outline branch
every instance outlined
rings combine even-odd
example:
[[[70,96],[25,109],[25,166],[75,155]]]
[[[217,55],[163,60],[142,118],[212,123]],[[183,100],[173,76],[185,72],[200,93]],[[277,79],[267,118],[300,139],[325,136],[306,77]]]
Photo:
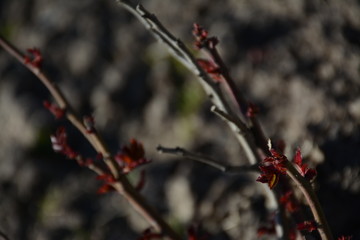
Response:
[[[318,230],[320,234],[322,240],[332,240],[334,239],[332,235],[331,231],[326,218],[319,201],[311,185],[296,169],[291,162],[287,161],[286,167],[287,169],[287,173],[300,189],[309,205],[312,213],[316,221],[319,225]]]
[[[46,74],[41,71],[41,68],[33,65],[24,61],[25,57],[19,50],[0,36],[0,46],[7,52],[15,58],[34,74],[45,86],[54,98],[60,108],[65,111],[67,119],[78,129],[89,142],[97,152],[102,154],[104,160],[116,182],[112,184],[115,189],[128,200],[128,202],[158,231],[160,231],[173,240],[180,240],[181,238],[177,234],[162,218],[135,189],[128,180],[125,175],[123,175],[119,166],[115,161],[110,152],[98,133],[96,131],[88,132],[85,125],[75,113],[68,101],[55,83],[50,80]],[[102,170],[94,165],[90,165],[89,168],[99,174],[103,174]]]
[[[221,114],[222,112],[223,119],[227,119],[226,123],[231,129],[243,149],[250,164],[254,165],[260,162],[261,158],[257,150],[256,142],[254,138],[253,133],[238,117],[229,106],[221,90],[219,82],[214,82],[212,78],[204,70],[198,63],[196,59],[181,41],[173,36],[161,23],[156,17],[155,15],[150,13],[141,5],[132,4],[129,0],[116,0],[119,4],[139,19],[140,22],[161,42],[169,49],[173,56],[198,77],[199,81],[212,102],[219,111],[214,111]],[[277,209],[278,207],[277,196],[267,188],[263,187],[265,194],[269,200],[270,204],[273,209]],[[277,232],[279,236],[283,236],[281,230]],[[217,169],[222,169],[221,167]]]
[[[204,88],[214,105],[212,111],[219,115],[231,127],[244,150],[251,164],[257,163],[261,160],[257,151],[257,146],[261,149],[265,155],[271,156],[267,144],[267,140],[259,123],[254,114],[247,116],[248,104],[244,97],[238,89],[227,68],[216,48],[214,42],[206,46],[205,43],[205,48],[219,68],[220,72],[224,79],[227,87],[239,107],[243,117],[249,121],[248,125],[243,122],[231,109],[225,99],[219,87],[219,83],[214,82],[198,63],[193,56],[181,41],[175,38],[160,22],[155,15],[148,12],[143,6],[131,4],[128,0],[118,0],[116,1],[136,16],[149,30],[152,34],[166,45],[177,59],[181,62],[191,71],[199,77]],[[332,236],[318,200],[310,185],[301,178],[296,176],[296,169],[291,165],[289,172],[290,177],[297,183],[308,201],[315,218],[322,226],[319,232],[323,239],[332,240]],[[192,154],[180,148],[168,149],[160,147],[160,151],[179,155],[205,163],[222,171],[226,171],[227,167],[206,157]],[[268,195],[274,199],[274,194],[268,191]]]
[[[202,154],[194,153],[187,150],[179,147],[171,148],[164,147],[160,145],[157,147],[157,151],[160,153],[170,154],[179,156],[200,162],[226,173],[235,173],[237,174],[250,171],[259,171],[258,164],[247,166],[232,166],[224,164],[221,163],[209,157]]]
[[[246,172],[259,172],[259,164],[255,164],[246,166],[230,166],[219,162],[209,157],[202,154],[194,153],[179,147],[171,148],[164,147],[160,145],[156,148],[158,152],[180,156],[189,159],[200,162],[226,173],[240,174]],[[268,205],[272,210],[279,209],[281,215],[279,219],[275,219],[275,223],[278,230],[278,236],[286,238],[288,236],[283,234],[287,231],[287,228],[283,226],[286,224],[284,210],[282,206],[278,204],[279,195],[278,192],[272,192],[266,185],[261,185],[264,192],[268,199]]]
[[[227,113],[221,110],[215,106],[214,105],[211,107],[211,111],[213,112],[226,122],[229,124],[234,124],[237,128],[238,133],[242,134],[246,134],[247,130],[247,126],[241,121],[237,118],[235,118]]]
[[[267,147],[267,138],[266,138],[255,114],[248,116],[249,103],[238,88],[221,56],[218,52],[216,47],[217,39],[215,44],[208,41],[202,44],[202,48],[208,53],[215,64],[217,65],[219,74],[223,77],[225,83],[230,94],[234,99],[236,104],[239,108],[243,118],[249,120],[249,125],[248,127],[251,131],[259,148],[267,155],[271,155]]]
[[[195,57],[191,53],[182,41],[174,37],[161,23],[154,14],[149,13],[142,5],[133,4],[128,0],[116,0],[119,4],[139,19],[139,20],[152,34],[156,38],[168,48],[171,54],[187,68],[196,75],[208,96],[215,106],[222,111],[236,118],[236,115],[227,102],[221,89],[219,83],[213,81],[213,80],[198,63]],[[231,128],[240,144],[242,146],[250,164],[254,164],[260,161],[259,157],[257,155],[256,146],[254,140],[250,136],[250,134],[239,134],[238,129],[234,124],[227,122],[229,127]],[[246,131],[250,132],[248,128]]]

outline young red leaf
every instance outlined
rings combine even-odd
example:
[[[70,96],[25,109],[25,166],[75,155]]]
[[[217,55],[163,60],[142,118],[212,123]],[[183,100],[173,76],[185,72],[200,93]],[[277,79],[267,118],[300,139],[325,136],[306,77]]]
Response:
[[[280,176],[280,172],[272,165],[267,165],[269,166],[259,166],[260,169],[262,173],[261,174],[256,180],[256,181],[264,183],[268,183],[269,188],[272,189],[276,186],[279,181]]]
[[[52,143],[52,147],[55,152],[59,152],[63,154],[69,158],[70,159],[74,159],[79,155],[68,145],[67,140],[67,136],[66,131],[64,127],[59,127],[54,135],[51,135],[50,138]]]
[[[260,237],[264,235],[271,235],[276,233],[275,226],[270,226],[272,227],[262,227],[258,228],[257,232],[257,236]]]
[[[157,239],[161,239],[163,238],[162,234],[158,233],[154,233],[149,227],[148,229],[144,230],[141,237],[137,239],[140,240],[148,240]]]
[[[44,107],[50,111],[55,117],[57,119],[61,118],[65,115],[65,111],[66,110],[62,109],[56,105],[49,102],[50,101],[45,100],[43,103]]]
[[[127,173],[139,166],[150,162],[150,160],[146,159],[145,156],[145,152],[142,144],[135,140],[136,139],[132,139],[131,138],[129,146],[124,146],[120,152],[116,155],[114,157],[121,167],[124,173]]]
[[[289,231],[289,240],[296,240],[297,236],[296,235],[296,229],[295,228],[291,228]]]
[[[116,191],[115,190],[112,186],[108,184],[105,184],[103,185],[98,189],[96,193],[99,194],[104,194],[112,191]]]
[[[254,104],[253,103],[249,103],[248,106],[246,114],[247,117],[251,118],[255,117],[258,112],[259,112],[259,108]]]
[[[308,165],[303,163],[303,159],[302,158],[300,149],[298,148],[296,152],[293,160],[296,165],[297,168],[301,175],[310,181],[316,177],[317,173],[318,172],[314,169],[309,168]]]
[[[304,222],[297,224],[297,229],[301,231],[306,231],[311,232],[318,229],[317,225],[315,221],[304,221]]]
[[[297,203],[295,203],[291,197],[292,197],[293,193],[292,191],[288,191],[288,192],[281,196],[280,199],[280,203],[285,206],[285,209],[291,213],[298,211],[300,207],[299,207]]]
[[[104,194],[108,192],[116,190],[112,187],[112,185],[111,184],[116,182],[116,179],[110,174],[101,174],[103,175],[99,175],[95,178],[98,180],[101,180],[105,182],[105,184],[100,187],[97,191],[97,194]]]
[[[27,64],[28,64],[35,68],[40,69],[43,61],[43,58],[41,53],[39,49],[33,48],[31,49],[27,49],[27,52],[31,55],[29,56],[25,56],[24,59],[24,63]]]
[[[197,62],[200,66],[202,68],[208,73],[212,75],[210,76],[216,80],[216,81],[220,81],[222,79],[221,74],[221,69],[212,62],[208,60],[204,59],[197,59]]]
[[[302,157],[300,149],[298,148],[296,151],[294,158],[294,160],[293,160],[296,165],[301,166],[302,166]]]
[[[116,179],[110,174],[102,174],[104,175],[99,175],[95,178],[98,180],[101,180],[106,182],[107,183],[112,183],[116,182]]]
[[[93,159],[89,158],[86,158],[85,160],[81,158],[82,159],[78,159],[78,164],[83,167],[87,167],[93,164]]]
[[[203,48],[214,49],[219,42],[217,38],[215,37],[208,37],[208,33],[203,27],[198,24],[194,23],[193,28],[193,34],[195,38],[195,46],[199,49]]]

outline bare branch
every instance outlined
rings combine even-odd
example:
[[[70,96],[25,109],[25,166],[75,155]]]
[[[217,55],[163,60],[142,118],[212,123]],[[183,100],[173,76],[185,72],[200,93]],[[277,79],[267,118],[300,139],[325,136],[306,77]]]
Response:
[[[175,58],[179,60],[186,67],[197,76],[205,91],[214,105],[215,105],[218,113],[222,113],[223,119],[228,119],[225,121],[231,129],[243,149],[250,164],[254,165],[262,161],[258,152],[255,140],[250,130],[232,110],[226,100],[221,90],[219,82],[214,82],[213,80],[203,68],[199,66],[198,62],[182,42],[174,37],[159,21],[154,14],[150,14],[145,8],[140,5],[138,6],[131,4],[129,0],[116,0],[120,5],[136,16],[145,27],[147,27],[150,32],[168,48]],[[269,200],[272,209],[277,209],[278,207],[277,199],[274,194],[268,188],[264,187],[265,194]],[[224,168],[217,165],[219,170]]]
[[[270,154],[266,145],[267,140],[259,123],[257,118],[255,116],[248,116],[247,113],[249,107],[249,103],[247,101],[244,96],[238,88],[230,73],[230,72],[217,50],[216,45],[204,44],[203,48],[209,54],[211,58],[218,67],[220,73],[223,78],[228,91],[235,101],[236,105],[238,106],[244,120],[244,121],[248,120],[248,127],[251,131],[258,146],[264,153],[268,155]]]
[[[220,87],[220,83],[215,82],[204,70],[198,63],[196,59],[187,48],[183,42],[173,36],[161,23],[154,14],[152,14],[145,9],[142,5],[135,5],[127,0],[116,0],[119,4],[137,17],[140,21],[159,41],[163,42],[175,58],[179,60],[186,67],[198,77],[202,86],[212,102],[216,107],[234,118],[238,118],[227,102]],[[253,139],[251,139],[250,134],[239,134],[238,128],[234,124],[227,122],[229,126],[234,133],[241,146],[243,147],[249,162],[253,164],[260,161],[256,149],[257,148]],[[249,129],[245,130],[249,132]]]
[[[219,109],[215,106],[214,105],[211,107],[211,111],[215,113],[217,115],[222,119],[230,124],[234,124],[237,128],[239,133],[242,134],[246,134],[247,130],[248,130],[246,125],[241,121],[237,118],[235,118],[227,113]]]
[[[175,155],[200,162],[217,169],[221,171],[221,172],[230,173],[240,174],[241,173],[251,171],[258,171],[258,164],[246,166],[232,166],[224,164],[221,163],[209,157],[202,154],[191,152],[185,149],[179,147],[171,148],[164,147],[160,145],[156,148],[159,153],[163,153]]]
[[[92,132],[88,132],[82,120],[75,114],[68,101],[58,87],[48,78],[46,74],[42,72],[40,68],[27,63],[24,61],[25,57],[19,50],[0,36],[0,46],[6,51],[20,62],[34,74],[47,88],[61,109],[65,110],[67,119],[77,128],[90,143],[97,152],[102,154],[104,162],[105,162],[110,170],[112,175],[116,180],[116,182],[112,184],[115,189],[128,200],[128,201],[154,228],[163,233],[173,240],[177,240],[181,239],[178,235],[163,219],[147,202],[129,182],[125,175],[123,175],[119,166],[115,161],[110,152],[98,133],[96,131]],[[88,167],[99,175],[103,174],[103,171],[99,168],[92,164],[88,166]]]
[[[314,190],[308,180],[305,179],[296,169],[291,162],[288,161],[286,166],[288,175],[294,181],[305,197],[308,203],[314,217],[316,221],[319,225],[318,230],[322,240],[332,240],[334,239],[332,235],[331,231],[326,218],[319,201],[317,196],[314,191]]]

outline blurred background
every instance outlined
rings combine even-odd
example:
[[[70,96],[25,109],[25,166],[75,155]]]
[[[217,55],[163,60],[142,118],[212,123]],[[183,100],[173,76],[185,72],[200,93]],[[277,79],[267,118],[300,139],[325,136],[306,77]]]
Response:
[[[156,42],[139,21],[111,0],[83,0],[71,1],[49,0],[0,0],[0,33],[22,50],[35,47],[41,50],[45,59],[44,70],[60,87],[78,112],[83,115],[94,115],[98,129],[114,154],[133,137],[144,143],[147,155],[154,162],[143,167],[147,172],[146,185],[142,193],[180,233],[193,223],[199,224],[211,239],[258,239],[256,232],[259,226],[266,225],[271,216],[266,210],[266,200],[253,175],[228,175],[206,166],[176,157],[158,154],[155,147],[159,144],[171,147],[179,146],[211,156],[221,162],[237,165],[247,164],[233,135],[224,123],[209,111],[210,104],[196,78],[170,56],[164,46]],[[156,14],[166,27],[193,49],[192,24],[196,21],[220,39],[219,49],[237,84],[246,97],[260,107],[259,118],[268,137],[287,142],[286,154],[291,158],[296,147],[300,147],[309,164],[318,169],[317,192],[335,236],[353,235],[353,239],[360,239],[360,134],[360,2],[356,0],[306,0],[300,1],[226,0],[222,1],[188,0],[143,0],[142,4],[150,11]],[[96,154],[77,131],[64,120],[57,120],[42,106],[43,100],[52,100],[47,91],[33,75],[0,48],[0,230],[8,235],[9,239],[54,239],[137,239],[148,225],[131,209],[123,198],[116,194],[97,195],[96,191],[101,184],[92,172],[52,151],[49,135],[59,126],[67,126],[71,146],[85,156],[94,158]],[[138,171],[129,176],[134,182],[138,177]],[[263,239],[275,239],[272,235]]]

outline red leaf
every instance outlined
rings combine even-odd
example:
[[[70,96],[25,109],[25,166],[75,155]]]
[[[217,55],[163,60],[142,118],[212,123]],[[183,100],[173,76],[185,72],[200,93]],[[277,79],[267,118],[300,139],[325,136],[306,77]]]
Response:
[[[145,156],[145,152],[142,144],[133,139],[130,140],[130,145],[128,146],[124,146],[121,151],[121,152],[114,156],[115,160],[120,164],[124,173],[127,173],[139,166],[150,162],[150,160],[146,159]]]
[[[289,240],[296,240],[297,236],[296,235],[296,230],[293,228],[292,227],[289,231]]]
[[[62,109],[56,105],[49,102],[50,101],[45,100],[43,103],[44,107],[50,111],[55,117],[57,119],[61,118],[65,115],[65,111],[66,110]]]
[[[291,213],[298,211],[300,207],[299,207],[297,203],[295,203],[291,197],[293,194],[293,192],[292,191],[288,191],[288,192],[281,196],[280,199],[280,203],[284,205],[287,211],[289,211]]]
[[[197,59],[197,62],[204,71],[212,75],[210,76],[217,81],[221,81],[222,80],[221,73],[221,69],[214,63],[208,60],[204,59]]]
[[[113,186],[111,184],[116,182],[116,180],[111,174],[107,173],[105,174],[104,174],[96,176],[97,181],[98,180],[101,180],[105,182],[105,184],[100,187],[97,191],[97,194],[102,194],[106,193],[110,191],[114,191],[115,190]]]
[[[194,23],[193,28],[193,34],[195,38],[195,46],[200,49],[203,48],[214,49],[219,42],[217,38],[215,37],[208,37],[208,33],[203,27],[198,24]]]
[[[292,191],[288,191],[288,192],[281,196],[280,199],[280,203],[284,204],[289,201],[290,201],[290,198],[293,193]]]
[[[272,189],[275,187],[279,180],[280,176],[280,174],[273,165],[270,165],[266,166],[259,166],[259,167],[262,172],[262,173],[256,180],[256,181],[264,183],[268,183],[268,186]]]
[[[271,156],[267,157],[262,161],[262,165],[260,166],[259,167],[262,173],[261,173],[260,177],[258,177],[257,181],[265,183],[268,183],[270,189],[274,188],[277,184],[280,178],[280,175],[286,175],[287,173],[287,169],[286,165],[288,161],[286,157],[282,154],[278,152],[270,147],[269,152],[270,150]]]
[[[158,239],[163,238],[162,234],[158,233],[154,233],[149,227],[148,229],[144,230],[141,237],[137,239],[140,240],[145,240]]]
[[[303,158],[302,158],[300,149],[298,148],[294,157],[294,160],[293,160],[297,167],[301,175],[310,181],[316,177],[317,173],[318,172],[314,169],[309,168],[308,165],[303,163]]]
[[[64,127],[59,127],[54,135],[51,135],[50,138],[52,143],[52,147],[55,152],[59,152],[63,154],[69,158],[70,159],[74,159],[79,156],[68,144],[67,141],[67,136],[66,131]]]
[[[27,49],[27,52],[31,55],[29,56],[24,56],[24,63],[27,64],[28,64],[35,68],[40,69],[43,61],[43,58],[41,53],[39,49],[33,48],[31,49]]]
[[[259,108],[254,104],[253,103],[249,103],[248,106],[246,114],[247,117],[251,118],[255,117],[258,112],[259,112]]]
[[[114,191],[115,190],[112,186],[108,184],[106,184],[102,185],[97,191],[97,194],[103,194],[107,193],[111,191]]]
[[[297,224],[297,229],[301,231],[306,231],[311,232],[318,229],[317,225],[315,221],[304,221],[304,222]]]
[[[110,174],[104,174],[96,176],[97,181],[98,180],[102,180],[106,182],[107,183],[112,183],[116,182],[116,179]]]
[[[296,151],[293,162],[300,167],[302,166],[302,157],[301,152],[299,147]]]
[[[269,179],[269,177],[267,175],[263,174],[262,174],[255,180],[262,183],[268,183]]]
[[[83,159],[79,159],[78,162],[80,166],[87,167],[93,164],[93,159],[89,158],[88,158],[84,160]]]
[[[257,232],[257,236],[260,237],[264,235],[271,235],[276,233],[275,226],[273,225],[270,227],[262,227],[258,228]]]
[[[270,149],[270,151],[272,155],[271,157],[267,157],[262,161],[265,162],[270,163],[271,165],[275,167],[276,170],[280,173],[284,175],[286,175],[286,170],[287,172],[286,165],[287,161],[288,161],[286,157],[282,154],[278,152],[273,149]]]

